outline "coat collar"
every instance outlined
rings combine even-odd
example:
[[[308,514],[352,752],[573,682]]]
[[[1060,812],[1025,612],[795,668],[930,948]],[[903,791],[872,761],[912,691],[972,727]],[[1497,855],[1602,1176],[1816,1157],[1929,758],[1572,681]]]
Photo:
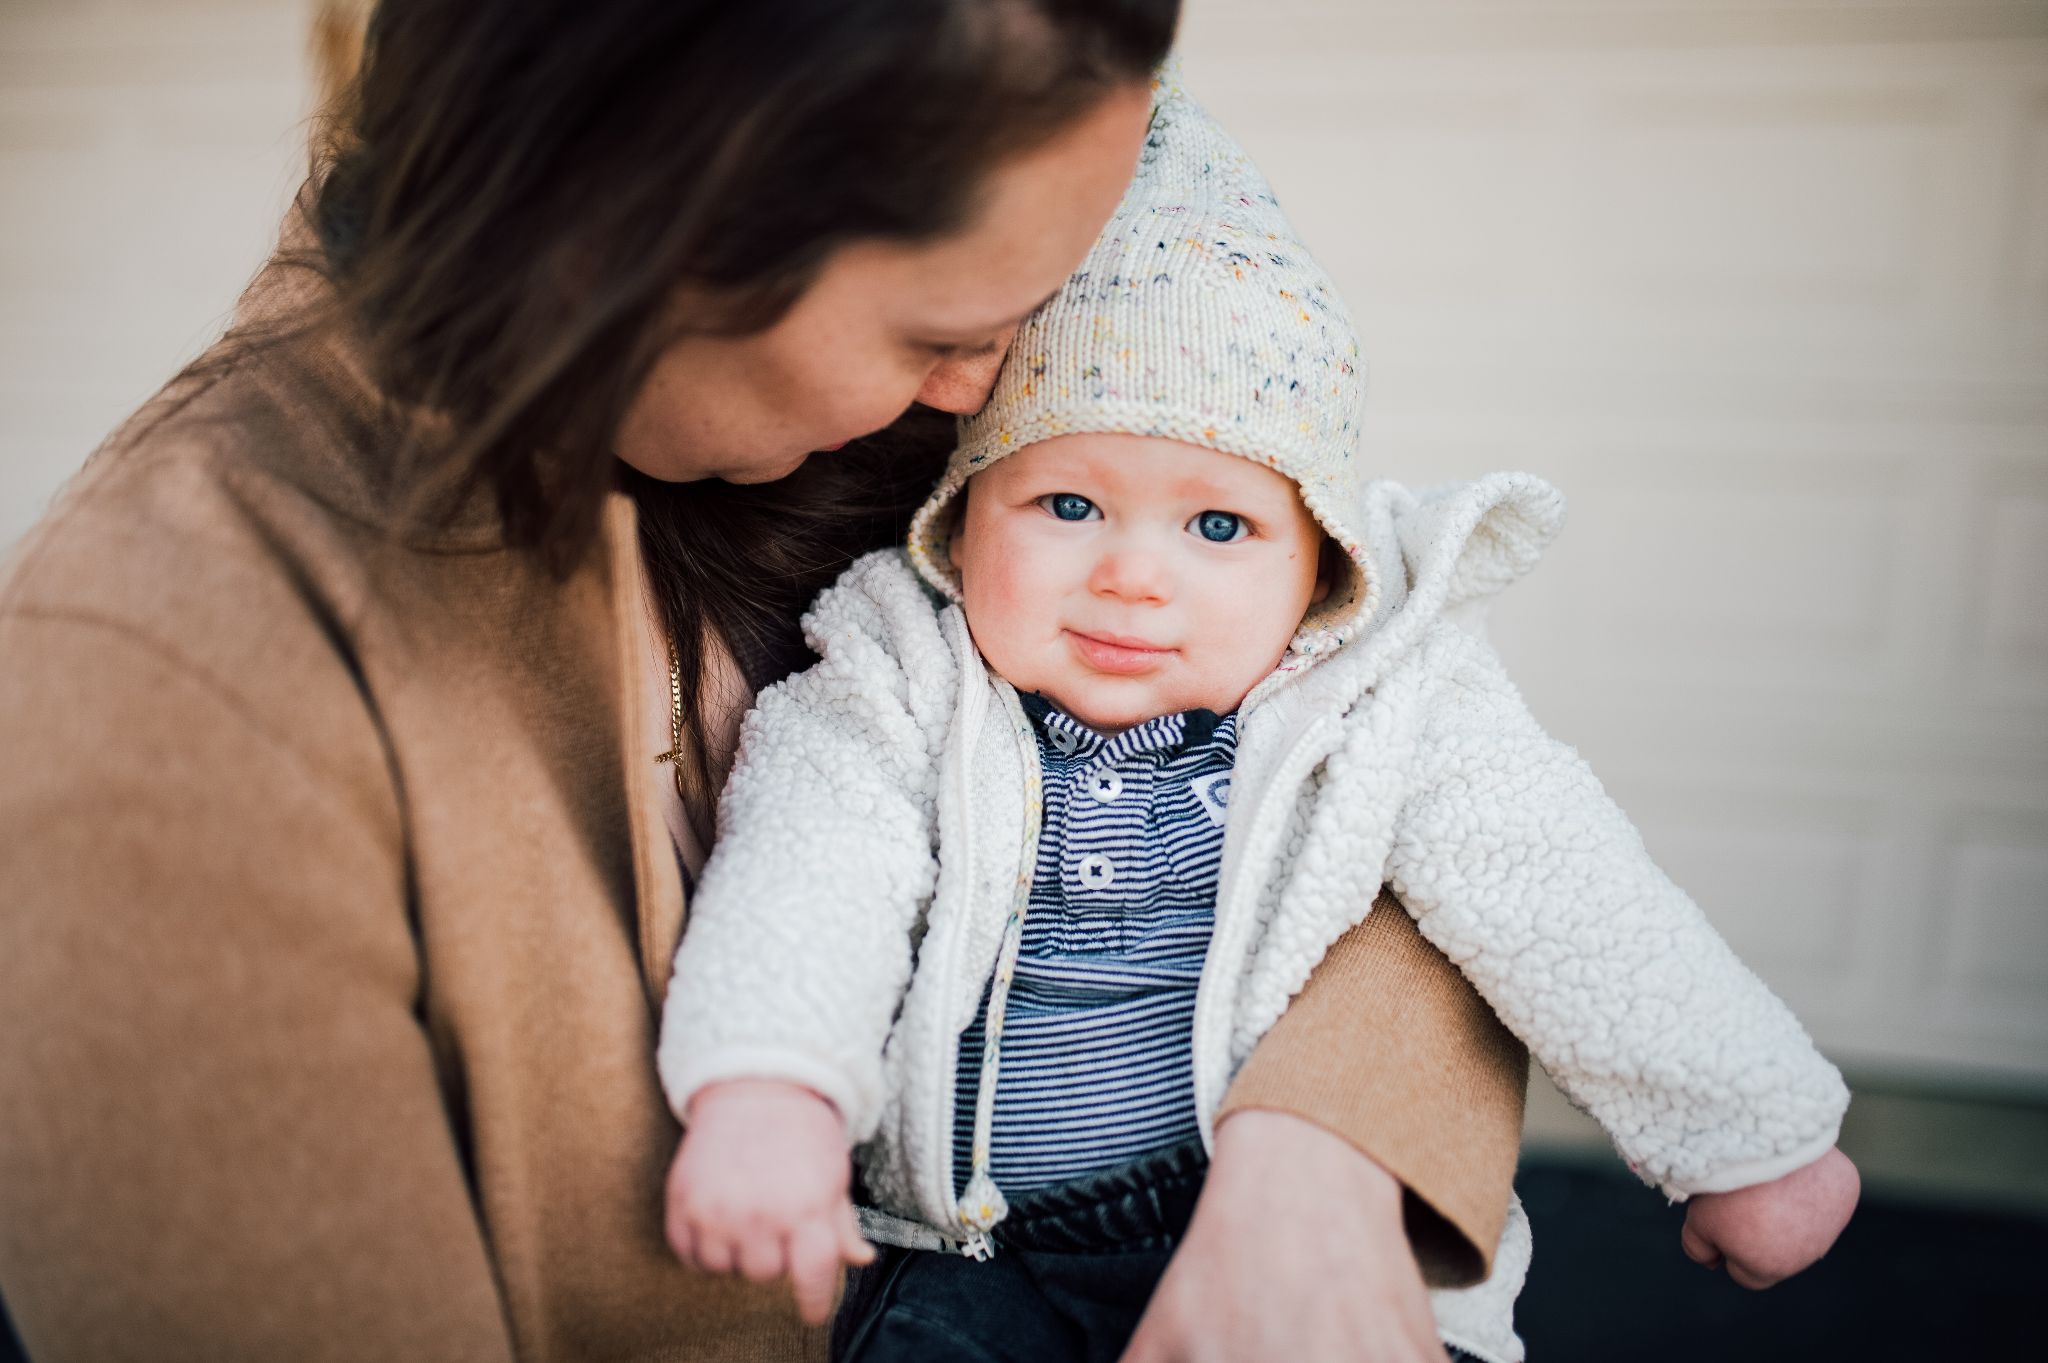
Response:
[[[654,625],[645,606],[644,561],[639,548],[636,507],[628,496],[613,492],[604,508],[597,551],[602,557],[610,593],[618,713],[620,717],[619,754],[632,859],[637,943],[646,994],[657,1010],[665,997],[671,964],[685,921],[685,899],[675,850],[647,768],[652,756],[667,746],[666,736],[648,732],[647,713],[642,697],[644,659],[655,654]]]

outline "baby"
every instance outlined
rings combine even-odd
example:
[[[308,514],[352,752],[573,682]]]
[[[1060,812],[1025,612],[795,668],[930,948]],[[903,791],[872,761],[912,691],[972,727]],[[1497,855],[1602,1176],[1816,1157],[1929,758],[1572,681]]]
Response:
[[[914,1250],[842,1338],[859,1360],[926,1357],[967,1336],[1002,1358],[1117,1355],[1187,1220],[1216,1109],[1230,1078],[1333,942],[1365,915],[1383,882],[1645,1179],[1692,1204],[1686,1251],[1763,1284],[1817,1259],[1847,1221],[1856,1180],[1833,1145],[1848,1096],[1836,1070],[1645,854],[1638,835],[1573,752],[1542,734],[1473,625],[1483,603],[1531,566],[1562,520],[1558,494],[1528,475],[1497,475],[1427,497],[1357,476],[1358,346],[1340,305],[1243,154],[1167,76],[1135,182],[1088,261],[1017,336],[989,406],[963,423],[960,447],[902,550],[867,556],[820,598],[805,622],[818,665],[763,693],[745,728],[663,1018],[660,1074],[686,1132],[671,1182],[669,1233],[683,1257],[708,1269],[790,1277],[807,1318],[824,1318],[840,1261],[866,1262],[864,1234]],[[1521,1357],[1509,1313],[1528,1258],[1527,1224],[1514,1208],[1488,1281],[1433,1297],[1444,1339],[1494,1363]],[[875,1208],[856,1214],[847,1194],[850,1145]]]

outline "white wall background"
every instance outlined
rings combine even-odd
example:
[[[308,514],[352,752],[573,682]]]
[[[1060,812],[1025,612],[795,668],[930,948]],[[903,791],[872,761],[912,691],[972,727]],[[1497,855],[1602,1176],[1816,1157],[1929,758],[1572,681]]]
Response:
[[[1429,482],[1509,465],[1543,472],[1571,497],[1573,522],[1541,570],[1504,601],[1494,633],[1542,719],[1584,752],[1643,826],[1652,849],[1837,1057],[1869,1067],[2048,1088],[2048,466],[2048,4],[1895,3],[1470,0],[1191,0],[1184,44],[1190,83],[1248,145],[1353,305],[1373,368],[1367,447],[1390,474]]]
[[[2048,4],[1955,0],[1189,0],[1184,45],[1190,82],[1251,149],[1353,305],[1373,367],[1371,455],[1390,474],[1426,482],[1511,465],[1545,473],[1571,496],[1574,522],[1540,572],[1503,603],[1495,634],[1544,720],[1593,760],[1673,872],[1839,1058],[1863,1066],[2048,1092],[2048,385]],[[0,546],[19,535],[96,440],[212,335],[264,251],[303,162],[305,0],[0,0]]]
[[[0,0],[0,548],[9,544],[40,515],[53,491],[118,422],[218,334],[237,296],[273,243],[283,208],[306,168],[304,125],[312,101],[307,45],[311,0]]]

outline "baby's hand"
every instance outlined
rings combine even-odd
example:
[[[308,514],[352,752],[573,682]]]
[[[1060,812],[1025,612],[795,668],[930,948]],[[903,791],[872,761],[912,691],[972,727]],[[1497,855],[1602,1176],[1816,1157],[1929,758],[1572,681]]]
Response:
[[[1860,1180],[1854,1164],[1837,1147],[1810,1164],[1774,1181],[1725,1193],[1696,1195],[1690,1199],[1680,1241],[1688,1257],[1712,1269],[1725,1263],[1734,1282],[1751,1289],[1768,1288],[1810,1266],[1829,1250],[1849,1219],[1859,1196]]]
[[[828,1319],[841,1262],[860,1265],[872,1262],[874,1250],[861,1236],[849,1194],[850,1168],[844,1124],[833,1105],[810,1089],[777,1080],[738,1080],[707,1086],[690,1101],[686,1133],[671,1169],[667,1187],[666,1228],[669,1242],[683,1262],[713,1273],[738,1272],[756,1283],[786,1278],[792,1285],[802,1319],[813,1325]]]

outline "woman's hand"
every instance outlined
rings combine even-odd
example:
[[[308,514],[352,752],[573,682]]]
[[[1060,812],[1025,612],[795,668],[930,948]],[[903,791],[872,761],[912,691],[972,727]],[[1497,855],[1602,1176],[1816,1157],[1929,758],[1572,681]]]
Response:
[[[1250,1359],[1284,1359],[1298,1363],[1445,1363],[1421,1274],[1403,1231],[1401,1184],[1378,1165],[1338,1137],[1305,1120],[1277,1112],[1241,1109],[1217,1128],[1213,1163],[1186,1238],[1172,1259],[1121,1363],[1238,1363]]]
[[[850,1196],[850,1165],[843,1122],[833,1105],[811,1090],[778,1080],[740,1080],[710,1085],[691,1099],[686,1130],[667,1183],[666,1226],[669,1242],[683,1262],[712,1273],[738,1272],[755,1283],[788,1279],[805,1322],[820,1325],[829,1317],[841,1262],[862,1265],[873,1260],[874,1250],[861,1236]]]
[[[1860,1193],[1860,1177],[1853,1163],[1836,1147],[1812,1163],[1774,1181],[1725,1193],[1695,1195],[1689,1202],[1680,1240],[1686,1255],[1710,1269],[1726,1264],[1731,1279],[1754,1291],[1768,1288],[1813,1264],[1832,1246],[1852,1214]]]

